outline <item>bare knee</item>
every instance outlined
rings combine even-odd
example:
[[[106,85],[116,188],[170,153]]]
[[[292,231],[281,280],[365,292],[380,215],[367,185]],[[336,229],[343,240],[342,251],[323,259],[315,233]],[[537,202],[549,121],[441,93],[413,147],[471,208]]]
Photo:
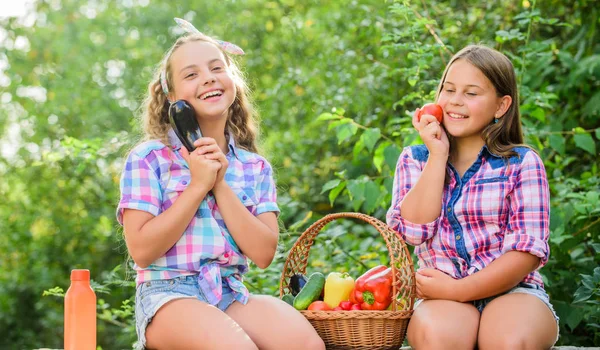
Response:
[[[312,335],[308,336],[304,343],[304,345],[301,349],[314,350],[325,350],[325,345],[323,341],[317,333],[316,332]]]
[[[476,341],[476,331],[463,330],[462,332],[457,332],[452,328],[443,326],[443,324],[437,322],[433,323],[422,323],[417,324],[410,322],[408,330],[407,339],[410,345],[416,350],[425,349],[474,349]]]
[[[407,335],[408,341],[411,346],[416,349],[473,349],[476,345],[479,322],[479,312],[471,305],[442,300],[426,300],[415,311],[409,323]]]
[[[498,334],[491,336],[491,335],[479,337],[479,348],[482,350],[492,349],[505,350],[535,350],[544,348],[548,348],[536,343],[535,339],[529,335],[521,333],[514,333],[502,335]]]

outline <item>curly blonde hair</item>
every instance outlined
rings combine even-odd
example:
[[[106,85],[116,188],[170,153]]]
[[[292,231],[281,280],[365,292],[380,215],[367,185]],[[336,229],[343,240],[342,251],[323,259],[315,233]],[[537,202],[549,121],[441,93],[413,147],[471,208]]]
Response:
[[[162,71],[166,71],[166,78],[169,91],[173,91],[171,80],[171,56],[178,48],[187,43],[197,41],[210,42],[222,51],[236,87],[236,94],[235,99],[229,110],[226,124],[226,128],[233,136],[237,146],[251,152],[258,153],[257,141],[258,135],[258,119],[252,102],[249,96],[250,91],[242,73],[233,58],[223,51],[215,40],[203,34],[191,34],[179,38],[166,53],[158,66],[148,87],[148,93],[142,105],[141,117],[145,140],[158,139],[169,147],[168,131],[171,128],[168,115],[169,102],[161,87],[160,76]]]

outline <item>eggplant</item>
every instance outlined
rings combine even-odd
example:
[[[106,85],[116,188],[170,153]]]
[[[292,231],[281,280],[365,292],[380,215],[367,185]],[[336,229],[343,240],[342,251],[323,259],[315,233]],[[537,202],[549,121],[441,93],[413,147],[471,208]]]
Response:
[[[290,281],[290,290],[292,295],[295,296],[298,294],[307,282],[307,277],[300,273],[298,273],[291,276]]]
[[[195,149],[194,142],[203,136],[202,135],[200,128],[196,119],[196,115],[193,107],[183,100],[178,100],[170,105],[168,113],[169,117],[169,121],[176,135],[189,152],[191,152]]]

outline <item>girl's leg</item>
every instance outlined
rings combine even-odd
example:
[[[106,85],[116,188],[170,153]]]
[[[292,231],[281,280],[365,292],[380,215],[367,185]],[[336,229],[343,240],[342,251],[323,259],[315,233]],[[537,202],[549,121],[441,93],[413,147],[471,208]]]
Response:
[[[252,339],[257,346],[262,350],[276,349],[321,350],[325,349],[324,343],[311,325],[297,310],[278,298],[262,295],[251,295],[249,302],[245,305],[235,302],[226,310],[227,314],[239,324]]]
[[[408,326],[407,336],[409,344],[416,350],[427,349],[467,349],[471,350],[475,348],[479,323],[480,313],[472,304],[445,300],[424,300],[415,310]]]
[[[215,307],[195,299],[186,298],[174,300],[166,304],[159,309],[146,329],[147,349],[167,349],[172,350],[180,349],[184,350],[195,349],[250,349],[257,350],[257,346],[237,323],[223,312]]]
[[[533,295],[522,293],[511,293],[494,298],[484,309],[481,318],[478,341],[479,349],[483,350],[490,349],[549,349],[556,341],[558,330],[554,316],[548,307],[539,299]]]

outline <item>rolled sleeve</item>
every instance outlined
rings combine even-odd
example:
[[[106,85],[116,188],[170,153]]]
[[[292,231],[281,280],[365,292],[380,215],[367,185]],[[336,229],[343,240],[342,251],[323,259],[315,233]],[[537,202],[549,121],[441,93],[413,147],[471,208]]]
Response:
[[[256,216],[266,212],[273,212],[279,216],[280,210],[276,202],[277,200],[277,191],[273,175],[272,167],[269,163],[265,161],[259,177],[259,182],[257,186],[258,190],[258,200],[259,202],[256,207]]]
[[[509,197],[510,204],[508,224],[503,243],[502,254],[512,250],[516,251],[527,252],[541,258],[540,267],[546,264],[549,256],[549,213],[550,209],[549,200],[549,188],[546,173],[542,161],[534,151],[528,151],[524,156],[520,171],[514,188]]]
[[[424,224],[415,224],[403,218],[400,210],[404,197],[417,182],[422,172],[422,166],[419,161],[414,158],[410,147],[406,147],[402,152],[397,163],[394,178],[392,196],[392,204],[388,211],[386,216],[387,224],[407,243],[415,246],[421,244],[435,235],[439,226],[440,221],[440,217],[430,223]]]
[[[118,223],[123,224],[122,218],[124,209],[133,209],[145,211],[157,216],[160,212],[160,204],[162,200],[162,193],[160,183],[154,169],[151,166],[147,158],[153,154],[144,158],[140,157],[136,152],[131,152],[125,164],[123,172],[120,181],[120,185],[121,197],[116,212]]]

